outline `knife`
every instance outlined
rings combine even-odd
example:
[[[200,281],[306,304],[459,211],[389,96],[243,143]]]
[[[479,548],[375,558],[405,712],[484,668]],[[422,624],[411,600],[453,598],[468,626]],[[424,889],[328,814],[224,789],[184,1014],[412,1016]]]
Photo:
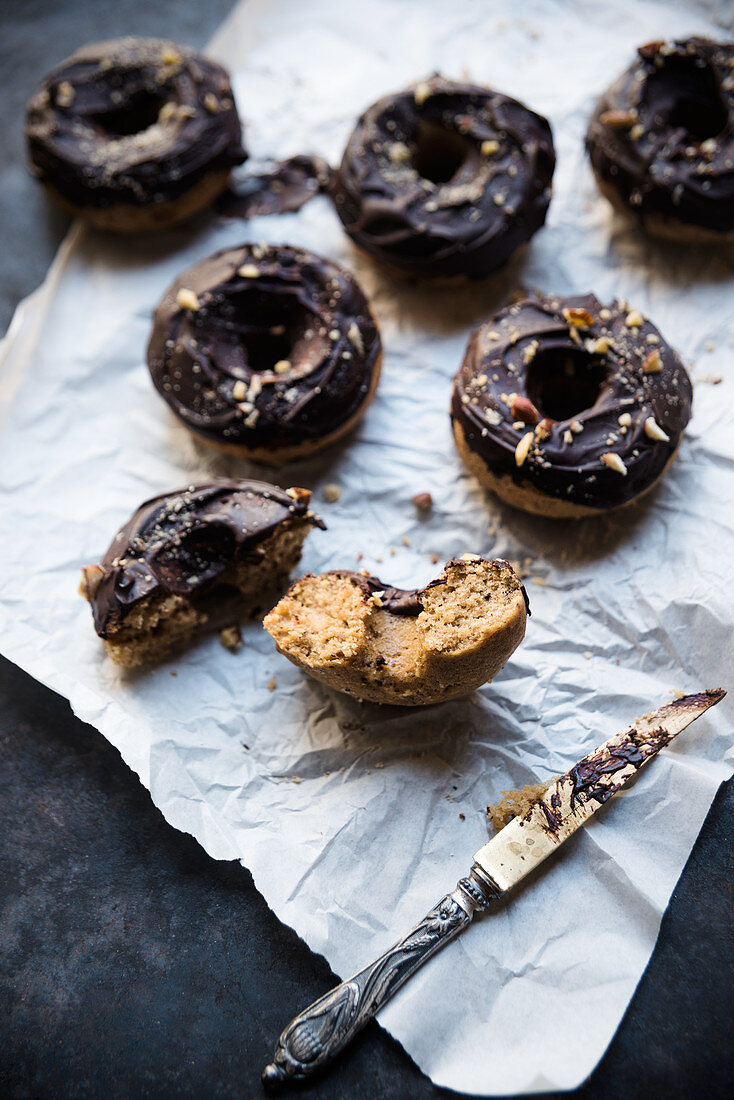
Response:
[[[699,716],[726,696],[723,688],[680,697],[647,714],[581,759],[571,770],[553,782],[522,817],[516,817],[475,854],[473,867],[410,933],[371,964],[321,997],[291,1021],[281,1034],[271,1062],[262,1073],[262,1084],[270,1092],[288,1083],[303,1080],[325,1067],[429,957],[468,925],[476,912],[483,912],[532,872],[637,773],[641,767]]]

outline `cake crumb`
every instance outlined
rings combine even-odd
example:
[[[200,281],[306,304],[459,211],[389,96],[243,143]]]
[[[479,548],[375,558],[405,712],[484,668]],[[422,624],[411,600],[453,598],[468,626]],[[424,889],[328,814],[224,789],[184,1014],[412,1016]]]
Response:
[[[335,503],[340,499],[341,493],[341,488],[337,484],[331,483],[325,486],[323,491],[324,499],[329,503]]]
[[[462,812],[460,812],[459,815],[460,820],[465,821],[466,819],[465,814]]]
[[[502,791],[502,797],[496,804],[487,804],[487,815],[490,823],[496,832],[501,831],[510,820],[517,816],[523,816],[529,811],[533,804],[542,798],[550,786],[559,777],[552,777],[548,781],[529,784],[522,788]]]
[[[232,625],[223,629],[220,633],[220,643],[231,652],[235,652],[242,646],[242,636],[241,631],[238,625]]]
[[[272,676],[268,681],[266,686],[269,692],[274,692],[277,686],[277,680],[275,676]]]
[[[178,675],[178,671],[174,669],[175,670],[170,670],[170,675],[174,677],[175,677]]]

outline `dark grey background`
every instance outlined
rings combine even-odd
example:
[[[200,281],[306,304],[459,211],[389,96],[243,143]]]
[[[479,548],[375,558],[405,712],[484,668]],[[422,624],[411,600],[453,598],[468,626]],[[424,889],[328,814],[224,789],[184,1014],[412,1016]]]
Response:
[[[274,917],[240,866],[212,862],[191,838],[170,829],[116,751],[94,730],[74,718],[67,703],[5,661],[0,661],[0,1095],[18,1097],[258,1097],[260,1071],[283,1024],[333,982],[328,966]],[[585,1098],[714,1098],[730,1095],[734,1071],[732,1048],[732,789],[720,791],[670,904],[651,963],[606,1057],[579,1095]],[[68,223],[50,207],[24,169],[22,136],[23,102],[45,72],[83,42],[126,34],[163,35],[202,46],[230,9],[230,0],[4,0],[0,5],[0,242],[0,323],[4,329],[18,300],[40,282]],[[424,1098],[455,1095],[433,1087],[396,1044],[373,1023],[329,1077],[305,1090],[314,1098]]]

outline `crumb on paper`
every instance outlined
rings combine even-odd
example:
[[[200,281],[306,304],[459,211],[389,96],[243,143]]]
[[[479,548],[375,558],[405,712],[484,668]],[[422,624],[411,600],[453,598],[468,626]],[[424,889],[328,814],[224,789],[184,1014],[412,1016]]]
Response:
[[[170,675],[174,677],[175,677],[178,675],[178,671],[174,669],[172,670],[170,670]]]
[[[522,816],[527,813],[533,804],[541,799],[552,783],[559,778],[554,776],[544,782],[529,784],[522,788],[502,791],[502,797],[496,804],[487,804],[487,815],[490,823],[496,832],[501,831],[510,820],[517,816]]]
[[[407,536],[403,536],[401,542],[402,540],[402,544],[406,547],[410,547],[411,543],[408,537]]]
[[[435,553],[431,553],[430,558],[430,562],[431,560],[432,564],[437,564],[440,560],[440,559],[439,555]]]
[[[295,784],[299,784],[303,781],[301,776],[295,775],[291,777],[291,781]]]
[[[323,494],[325,500],[329,503],[335,503],[340,499],[341,493],[341,487],[334,483],[329,483],[324,487]]]
[[[413,496],[412,502],[417,509],[421,512],[427,512],[431,510],[433,506],[433,500],[432,495],[428,492],[420,492]]]
[[[587,660],[591,660],[593,656],[593,652],[588,650],[584,650],[586,651],[583,651],[583,657]]]
[[[276,690],[277,684],[277,680],[275,675],[268,680],[266,687],[267,686],[268,691],[272,693]]]
[[[465,821],[466,819],[465,813],[461,812],[460,811],[459,816],[460,820]]]
[[[239,626],[235,624],[222,629],[220,633],[220,641],[222,645],[232,653],[237,652],[242,645],[242,634]]]

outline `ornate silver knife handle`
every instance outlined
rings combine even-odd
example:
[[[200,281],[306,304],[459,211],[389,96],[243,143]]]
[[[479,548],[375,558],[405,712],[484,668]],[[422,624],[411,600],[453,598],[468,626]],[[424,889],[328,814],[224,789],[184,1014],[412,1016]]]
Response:
[[[386,1003],[403,983],[432,955],[467,926],[477,911],[484,911],[501,892],[488,875],[475,865],[469,876],[460,880],[455,890],[443,898],[411,932],[371,964],[321,997],[291,1021],[279,1038],[272,1061],[262,1073],[262,1085],[269,1091],[274,1091],[291,1081],[303,1080],[327,1065]]]

